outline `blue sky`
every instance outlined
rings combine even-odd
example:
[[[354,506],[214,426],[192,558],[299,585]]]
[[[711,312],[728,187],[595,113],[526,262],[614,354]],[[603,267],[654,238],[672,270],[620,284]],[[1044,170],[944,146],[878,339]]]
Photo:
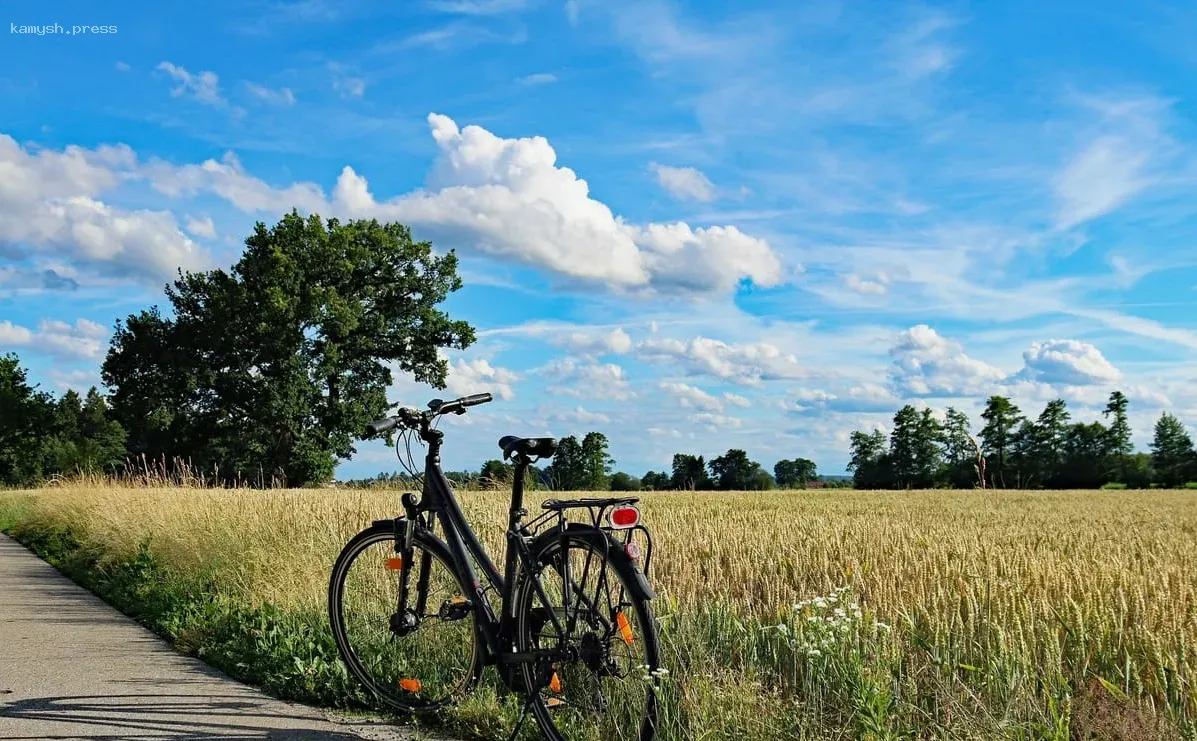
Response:
[[[230,265],[254,221],[272,222],[292,207],[328,215],[400,220],[441,249],[457,249],[466,286],[447,307],[478,327],[479,342],[451,359],[450,394],[492,390],[498,402],[452,422],[446,465],[471,468],[495,454],[498,435],[607,433],[620,469],[666,469],[675,451],[716,455],[738,446],[769,467],[779,458],[812,457],[826,473],[842,472],[851,430],[883,427],[903,402],[977,412],[986,395],[1007,394],[1033,415],[1051,398],[1064,397],[1077,419],[1094,420],[1114,387],[1127,392],[1139,445],[1162,408],[1197,424],[1197,84],[1197,13],[1189,3],[744,3],[598,0],[414,0],[402,3],[308,1],[183,4],[5,3],[0,13],[0,323],[0,351],[17,351],[45,389],[94,385],[113,322],[162,299],[161,286],[177,270]],[[393,469],[390,451],[369,442],[338,473],[348,478]],[[393,398],[415,404],[441,394],[397,375]],[[56,25],[66,33],[12,33],[15,27]],[[69,32],[83,25],[115,26],[115,33]]]

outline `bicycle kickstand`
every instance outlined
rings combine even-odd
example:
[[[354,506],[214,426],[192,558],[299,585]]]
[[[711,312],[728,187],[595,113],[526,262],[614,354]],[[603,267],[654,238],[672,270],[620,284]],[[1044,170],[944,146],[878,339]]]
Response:
[[[538,698],[538,694],[529,694],[528,699],[523,708],[511,735],[507,741],[515,741],[522,726],[533,704]]]

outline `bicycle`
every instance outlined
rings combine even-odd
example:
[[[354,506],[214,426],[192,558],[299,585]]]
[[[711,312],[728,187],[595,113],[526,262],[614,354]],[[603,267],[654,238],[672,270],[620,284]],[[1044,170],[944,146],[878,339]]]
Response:
[[[499,572],[466,518],[439,464],[444,433],[437,428],[440,418],[492,400],[491,394],[476,394],[451,401],[431,400],[426,411],[405,408],[366,427],[367,437],[400,431],[394,447],[402,464],[418,480],[411,452],[412,434],[427,444],[421,497],[402,495],[403,516],[376,521],[349,541],[334,564],[329,587],[329,617],[340,656],[354,677],[382,704],[403,712],[426,713],[451,705],[477,687],[486,666],[496,666],[501,688],[526,700],[510,738],[515,739],[530,711],[545,738],[557,741],[628,739],[651,741],[657,728],[662,670],[656,622],[650,603],[656,595],[646,578],[653,542],[633,497],[543,501],[543,513],[525,523],[524,478],[531,463],[554,456],[556,439],[502,437],[503,458],[514,463],[503,573]],[[566,514],[587,512],[586,522],[570,521]],[[398,450],[405,440],[407,460]],[[444,537],[433,533],[438,521]]]

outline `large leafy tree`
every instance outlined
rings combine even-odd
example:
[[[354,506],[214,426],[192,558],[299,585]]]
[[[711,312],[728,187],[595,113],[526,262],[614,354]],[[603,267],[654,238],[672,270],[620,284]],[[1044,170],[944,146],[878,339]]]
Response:
[[[772,478],[758,463],[749,459],[746,451],[739,449],[730,449],[722,456],[716,457],[709,462],[711,477],[720,490],[761,490],[771,488]]]
[[[26,371],[15,354],[0,355],[0,485],[16,486],[33,484],[43,475],[47,453],[47,434],[52,428],[54,413],[53,403],[48,395],[28,383]]]
[[[804,487],[810,482],[817,479],[817,465],[813,460],[802,458],[796,458],[792,460],[779,460],[774,467],[774,477],[778,486],[785,488]]]
[[[367,422],[385,413],[387,388],[393,380],[388,362],[437,388],[443,388],[448,364],[437,355],[440,347],[466,348],[475,337],[468,323],[453,320],[437,306],[461,286],[455,254],[433,255],[431,243],[413,241],[406,226],[361,220],[344,223],[290,213],[270,229],[259,222],[239,262],[230,269],[182,275],[165,291],[174,315],[166,318],[154,307],[119,322],[103,370],[115,416],[127,430],[132,453],[181,458],[225,476],[282,475],[291,486],[330,478],[337,459],[351,457],[355,440]]]
[[[1152,464],[1155,471],[1155,480],[1166,486],[1177,486],[1186,482],[1189,476],[1195,475],[1195,455],[1192,440],[1179,419],[1165,411],[1156,422],[1151,446]]]

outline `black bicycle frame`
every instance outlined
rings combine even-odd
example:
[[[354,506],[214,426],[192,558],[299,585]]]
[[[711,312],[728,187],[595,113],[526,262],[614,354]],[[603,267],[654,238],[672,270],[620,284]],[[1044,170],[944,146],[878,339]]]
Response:
[[[425,430],[421,436],[428,443],[422,498],[417,506],[409,508],[408,519],[412,527],[416,527],[418,511],[428,511],[436,515],[442,524],[445,539],[457,573],[464,575],[473,588],[474,610],[488,650],[484,663],[523,663],[536,659],[536,654],[514,654],[511,644],[513,614],[511,608],[516,569],[520,563],[532,568],[533,557],[526,540],[531,535],[522,525],[522,519],[528,513],[523,509],[524,477],[530,461],[522,457],[516,458],[512,496],[510,505],[504,571],[500,573],[467,521],[441,468],[440,451],[444,434],[438,430]],[[500,589],[502,614],[497,619],[486,595],[487,588],[481,584],[471,557],[477,561],[490,588]],[[549,606],[550,602],[539,579],[534,578],[529,581],[544,605]],[[426,591],[428,567],[422,565],[417,593],[423,598]],[[563,629],[554,610],[550,610],[549,618],[558,630]],[[401,588],[401,601],[406,603],[405,584]],[[418,605],[418,614],[423,614],[423,605]],[[410,559],[410,550],[403,556]]]

